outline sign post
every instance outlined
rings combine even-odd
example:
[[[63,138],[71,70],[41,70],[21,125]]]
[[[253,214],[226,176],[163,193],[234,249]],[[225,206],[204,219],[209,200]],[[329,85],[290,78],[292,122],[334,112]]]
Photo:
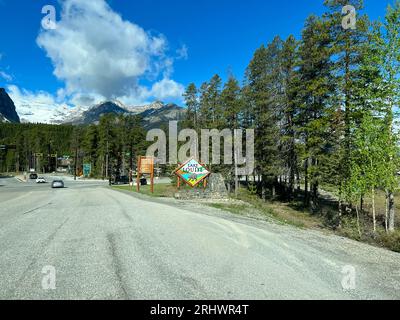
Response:
[[[91,164],[83,164],[83,174],[86,178],[90,176],[91,172]]]
[[[138,160],[137,175],[137,191],[140,192],[140,180],[142,175],[145,174],[150,174],[151,183],[150,190],[151,188],[151,193],[154,193],[154,158],[152,157],[145,157],[141,156]]]

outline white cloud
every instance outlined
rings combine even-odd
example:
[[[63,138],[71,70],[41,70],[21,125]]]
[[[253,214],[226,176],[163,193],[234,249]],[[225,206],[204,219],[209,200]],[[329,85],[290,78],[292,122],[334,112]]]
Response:
[[[61,18],[55,30],[42,30],[37,39],[38,45],[46,51],[54,66],[54,73],[57,78],[65,82],[65,90],[58,93],[58,97],[74,96],[73,100],[79,101],[78,97],[94,97],[117,98],[125,97],[131,100],[140,100],[153,93],[156,98],[165,97],[175,98],[180,96],[183,90],[181,85],[170,79],[173,71],[174,58],[168,57],[167,53],[168,47],[166,38],[162,35],[153,35],[131,22],[123,20],[120,15],[114,12],[104,0],[65,0],[62,4]],[[141,79],[156,81],[160,74],[164,78],[156,82],[150,90],[139,83]],[[187,49],[182,48],[178,54],[180,57],[187,56]]]
[[[2,78],[6,81],[9,82],[13,80],[13,77],[7,73],[5,72],[0,70],[0,78]]]
[[[5,81],[9,82],[13,80],[13,77],[11,75],[4,71],[0,69],[0,79],[4,79]],[[4,55],[0,52],[0,61],[1,61]]]
[[[177,59],[181,59],[186,60],[188,59],[188,47],[184,44],[183,46],[176,51],[177,55]]]
[[[173,80],[165,78],[155,83],[154,83],[150,89],[146,87],[138,87],[136,91],[120,97],[117,99],[126,105],[131,106],[137,106],[153,102],[152,100],[164,101],[178,98],[180,99],[183,94],[185,89],[183,85],[178,83]]]
[[[150,95],[155,97],[159,100],[163,100],[172,98],[177,97],[181,97],[185,89],[184,86],[170,79],[164,78],[164,79],[154,84],[152,87]]]

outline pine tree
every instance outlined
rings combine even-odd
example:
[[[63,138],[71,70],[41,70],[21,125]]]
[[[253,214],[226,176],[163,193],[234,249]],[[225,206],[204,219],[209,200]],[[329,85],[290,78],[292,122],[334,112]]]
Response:
[[[209,82],[208,91],[209,112],[211,116],[211,123],[213,128],[223,128],[223,114],[221,104],[221,94],[222,80],[219,75],[214,75]]]
[[[345,184],[347,179],[351,174],[350,169],[351,161],[349,157],[351,153],[352,145],[352,126],[356,116],[355,109],[356,100],[353,93],[359,82],[359,69],[363,56],[365,44],[368,40],[368,29],[370,24],[367,16],[358,15],[355,29],[350,28],[346,30],[342,28],[342,8],[346,5],[352,5],[358,13],[363,9],[363,0],[325,0],[325,4],[329,11],[324,16],[330,35],[330,44],[327,45],[331,48],[331,59],[334,63],[332,73],[332,78],[336,81],[335,103],[338,110],[338,114],[342,114],[342,120],[343,124],[337,127],[343,128],[343,134],[338,137],[342,137],[340,141],[340,149],[336,154],[342,157],[337,161],[340,165],[338,169],[339,173],[339,184]],[[340,219],[342,207],[340,202],[339,207],[339,217]],[[341,191],[342,187],[339,187],[339,197],[342,198]]]
[[[277,36],[268,47],[262,46],[256,50],[254,56],[247,69],[246,74],[248,86],[248,90],[249,104],[253,113],[253,126],[255,130],[256,139],[255,144],[257,166],[257,170],[261,175],[262,179],[261,184],[261,192],[264,199],[267,197],[266,190],[268,184],[271,188],[272,197],[275,197],[275,188],[277,184],[277,179],[280,174],[281,162],[279,158],[277,141],[279,141],[279,130],[277,122],[279,95],[280,95],[279,78],[280,67],[279,60],[279,56],[282,45],[282,40]]]
[[[383,81],[381,89],[384,93],[382,100],[384,104],[383,110],[385,122],[385,130],[387,137],[386,169],[388,169],[387,176],[385,180],[385,189],[387,190],[388,214],[387,228],[392,233],[395,229],[395,209],[394,192],[398,187],[398,182],[396,178],[398,167],[399,158],[397,137],[395,125],[395,108],[399,105],[400,99],[400,5],[400,1],[396,1],[394,6],[388,6],[386,17],[380,32],[376,38],[377,42],[377,47],[380,59],[380,68],[382,75]]]
[[[241,112],[242,108],[241,89],[237,80],[231,75],[225,84],[221,94],[221,104],[223,113],[222,116],[221,127],[228,128],[231,130],[239,129]],[[236,195],[238,192],[239,186],[239,182],[238,177],[235,173],[235,168],[237,167],[232,168],[232,166],[224,166],[224,172],[229,181],[230,182],[234,181]],[[235,167],[237,164],[237,159],[238,155],[236,153],[237,150],[234,147],[234,161]]]
[[[231,75],[228,80],[225,84],[220,96],[222,111],[222,117],[223,121],[222,123],[226,128],[235,129],[239,128],[240,120],[240,115],[242,107],[242,101],[240,97],[241,89],[237,80]]]
[[[327,32],[326,23],[321,19],[315,16],[310,16],[307,20],[302,36],[302,41],[299,51],[300,62],[299,75],[299,110],[297,118],[298,130],[300,138],[304,145],[304,152],[303,156],[305,181],[305,193],[304,202],[305,206],[309,206],[308,185],[310,181],[312,211],[317,211],[319,206],[318,199],[318,191],[321,180],[321,167],[325,152],[329,123],[328,114],[329,116],[330,101],[333,91],[333,85],[331,77],[331,65],[329,43],[330,38]]]
[[[195,84],[191,83],[187,88],[186,91],[183,96],[184,98],[187,109],[184,127],[187,128],[192,128],[197,130],[198,128],[199,103],[198,98],[198,91]]]
[[[288,178],[288,185],[287,196],[289,201],[293,200],[293,196],[295,184],[295,178],[298,171],[298,164],[296,146],[296,132],[295,119],[297,111],[297,103],[296,99],[298,95],[299,79],[297,70],[298,62],[298,44],[294,36],[290,36],[284,43],[280,57],[281,71],[281,82],[282,92],[279,110],[281,121],[281,151]]]

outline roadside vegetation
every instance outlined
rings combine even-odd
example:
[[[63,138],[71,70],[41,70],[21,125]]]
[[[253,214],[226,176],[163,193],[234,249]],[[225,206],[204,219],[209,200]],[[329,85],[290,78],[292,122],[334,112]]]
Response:
[[[376,198],[377,218],[380,223],[376,233],[371,232],[371,215],[370,211],[371,205],[371,200],[367,198],[365,202],[364,210],[360,219],[361,237],[358,231],[357,219],[351,215],[345,215],[342,220],[342,224],[338,226],[335,220],[337,211],[337,203],[327,191],[328,197],[322,201],[321,210],[317,213],[313,213],[307,208],[303,206],[303,193],[299,193],[296,201],[287,202],[279,198],[264,200],[243,185],[240,189],[237,196],[232,195],[229,201],[216,201],[210,200],[204,201],[204,205],[217,209],[229,212],[236,215],[271,221],[275,223],[284,224],[304,229],[313,229],[332,233],[359,241],[386,248],[393,251],[400,252],[400,232],[386,233],[383,225],[385,205],[385,194],[381,192]],[[157,198],[173,198],[176,191],[176,184],[155,184],[154,189],[154,193],[151,193],[150,186],[141,186],[140,193],[147,196]],[[136,187],[128,186],[114,186],[115,189],[137,193]],[[396,193],[395,198],[400,200],[400,194]]]
[[[247,177],[245,187],[254,197],[244,199],[268,214],[272,214],[298,225],[312,224],[315,219],[317,224],[354,239],[381,244],[395,250],[399,248],[398,218],[396,214],[399,186],[400,159],[398,123],[398,109],[400,98],[400,2],[396,1],[387,8],[386,16],[378,21],[372,21],[363,12],[363,0],[325,0],[326,12],[320,16],[310,15],[305,22],[300,39],[290,36],[286,39],[277,37],[257,49],[246,70],[242,84],[232,74],[224,84],[218,74],[198,87],[193,83],[186,88],[185,99],[188,110],[185,127],[190,127],[199,132],[204,128],[238,128],[255,130],[255,148],[256,168],[254,176]],[[343,18],[341,11],[344,4],[350,4],[357,9],[357,25],[355,29],[343,30],[342,25]],[[231,166],[213,165],[212,170],[223,174],[232,192],[238,194],[235,188],[238,184]],[[230,211],[241,211],[234,207]]]
[[[174,197],[174,193],[176,192],[176,187],[171,184],[155,184],[154,187],[154,193],[151,193],[151,190],[149,185],[140,187],[140,193],[151,197],[160,198],[170,198]],[[113,188],[126,191],[137,192],[137,190],[136,186],[114,186]]]

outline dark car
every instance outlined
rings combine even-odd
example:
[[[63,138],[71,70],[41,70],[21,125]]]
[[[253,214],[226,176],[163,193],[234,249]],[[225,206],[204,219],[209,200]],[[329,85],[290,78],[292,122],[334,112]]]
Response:
[[[114,185],[120,185],[129,184],[130,180],[129,182],[129,177],[127,176],[122,176],[115,178],[113,182]]]
[[[61,180],[54,180],[51,185],[52,188],[64,188],[64,182]]]
[[[35,180],[39,177],[38,176],[36,173],[31,173],[29,176],[30,179]]]

